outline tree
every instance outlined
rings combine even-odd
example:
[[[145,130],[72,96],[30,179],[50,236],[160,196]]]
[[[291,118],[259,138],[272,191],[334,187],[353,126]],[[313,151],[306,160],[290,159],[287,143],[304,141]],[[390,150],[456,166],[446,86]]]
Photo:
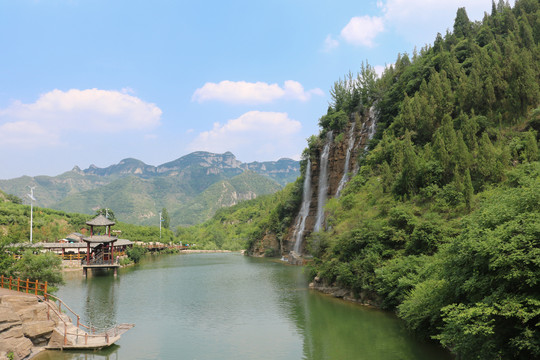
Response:
[[[114,213],[111,209],[106,208],[103,208],[96,210],[96,216],[98,215],[102,215],[106,217],[110,220],[116,222],[117,220]]]
[[[412,195],[416,190],[416,186],[418,166],[418,158],[415,152],[411,139],[411,133],[407,131],[402,146],[402,152],[403,156],[401,173],[398,176],[394,185],[394,192],[398,195]]]
[[[134,245],[134,246],[128,249],[127,249],[126,253],[129,258],[135,263],[138,263],[142,257],[147,251],[147,249],[143,247],[138,245]]]
[[[52,292],[56,290],[56,286],[64,283],[62,272],[62,262],[60,258],[51,252],[37,254],[33,254],[31,250],[26,250],[21,259],[14,264],[14,275],[22,279],[37,280],[41,282],[48,282],[48,292]]]
[[[162,227],[168,229],[169,229],[170,223],[170,218],[167,210],[164,206],[164,208],[162,208],[161,215]]]
[[[471,209],[472,198],[474,194],[474,189],[472,183],[469,169],[466,169],[465,171],[464,186],[463,193],[465,200],[466,205],[468,210],[470,211]]]
[[[467,37],[470,34],[471,30],[471,24],[465,9],[463,6],[462,8],[458,8],[453,28],[454,30],[454,35],[458,37],[459,38],[463,37]]]

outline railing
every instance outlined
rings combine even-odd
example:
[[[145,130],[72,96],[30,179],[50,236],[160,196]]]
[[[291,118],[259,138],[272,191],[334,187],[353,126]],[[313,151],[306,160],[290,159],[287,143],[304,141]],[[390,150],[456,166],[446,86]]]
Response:
[[[59,254],[58,256],[62,258],[64,260],[80,260],[86,258],[86,256],[88,255],[79,253],[77,254]]]
[[[88,340],[97,339],[103,339],[103,343],[99,342],[98,344],[94,341],[95,347],[101,347],[110,344],[111,337],[115,337],[120,335],[132,328],[135,324],[118,324],[111,328],[100,332],[96,334],[96,328],[91,326],[86,326],[80,322],[80,316],[59,298],[53,295],[47,293],[47,282],[41,283],[37,280],[35,281],[15,279],[11,276],[7,277],[1,274],[0,279],[0,284],[1,288],[5,288],[11,290],[36,295],[40,301],[43,301],[47,306],[47,318],[49,321],[54,314],[63,325],[63,342],[65,347],[68,342],[68,336],[74,336],[74,341],[73,345],[78,345],[80,337],[84,337],[84,345],[88,345]],[[76,319],[76,332],[68,332],[68,322],[61,316],[64,315],[73,319],[69,314],[63,314],[62,306]],[[57,308],[53,305],[55,301],[58,303]],[[59,325],[56,329],[60,330]],[[82,330],[82,334],[78,332]]]
[[[114,260],[112,262],[110,258],[105,261],[104,257],[105,253],[101,252],[100,253],[96,253],[93,258],[87,259],[86,257],[81,259],[81,264],[84,265],[106,265],[117,264],[119,263],[119,259],[116,255]],[[110,257],[113,255],[111,253],[106,254]]]
[[[51,313],[57,316],[64,326],[63,337],[64,346],[67,346],[68,340],[68,336],[70,335],[74,337],[74,341],[73,345],[79,345],[79,337],[84,338],[84,345],[88,345],[88,339],[102,339],[106,345],[109,345],[111,337],[119,336],[134,326],[133,324],[118,324],[109,329],[96,334],[96,328],[91,326],[86,326],[80,322],[80,316],[59,298],[50,294],[46,294],[48,295],[45,299],[45,303],[48,307],[47,316],[48,320],[51,320]],[[76,328],[76,332],[68,332],[68,324],[62,316],[62,306],[77,319]],[[50,303],[56,301],[58,304],[58,310]],[[80,329],[83,333],[82,334],[78,333]],[[49,301],[50,297],[54,301]]]
[[[87,255],[83,253],[80,253],[76,254],[56,254],[56,255],[64,260],[81,260],[86,259]],[[114,253],[115,257],[118,256],[122,256],[126,255],[126,251],[115,251]],[[13,253],[12,258],[16,260],[20,260],[23,256],[18,254],[14,254]]]
[[[161,244],[163,243],[157,244],[151,244],[147,243],[140,245],[150,250],[159,249],[175,249],[182,250],[189,249],[189,247],[184,245],[175,245]]]
[[[28,280],[30,279],[22,280],[19,278],[15,279],[11,276],[8,278],[1,274],[0,281],[0,287],[20,292],[32,293],[36,295],[43,295],[46,299],[47,295],[47,282],[41,283],[37,280],[33,281]]]

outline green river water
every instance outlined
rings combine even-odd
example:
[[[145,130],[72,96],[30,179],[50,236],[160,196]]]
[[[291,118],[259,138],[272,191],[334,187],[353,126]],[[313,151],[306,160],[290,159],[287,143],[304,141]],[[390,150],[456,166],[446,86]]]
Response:
[[[435,345],[415,339],[395,316],[389,313],[342,301],[310,290],[301,267],[289,266],[279,262],[247,257],[235,253],[227,254],[200,254],[148,256],[137,266],[120,270],[116,279],[109,272],[95,273],[84,279],[81,272],[68,273],[65,285],[56,294],[79,314],[83,323],[101,327],[108,327],[120,323],[136,323],[135,327],[123,335],[117,344],[105,350],[84,352],[48,351],[37,356],[35,360],[64,359],[141,359],[232,360],[253,359],[360,360],[453,359],[448,353]]]

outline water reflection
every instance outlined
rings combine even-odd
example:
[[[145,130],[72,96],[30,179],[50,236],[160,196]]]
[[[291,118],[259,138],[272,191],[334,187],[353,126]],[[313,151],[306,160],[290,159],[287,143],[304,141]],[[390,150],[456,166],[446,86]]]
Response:
[[[100,352],[90,351],[78,351],[76,352],[67,350],[61,351],[47,351],[39,354],[36,360],[118,360],[119,358],[118,354],[119,346],[117,345],[113,345],[108,348],[98,351]]]
[[[416,340],[402,328],[402,323],[391,314],[348,303],[310,291],[301,268],[262,259],[247,258],[237,254],[195,254],[149,257],[138,266],[121,270],[117,278],[95,274],[87,279],[80,277],[70,278],[58,294],[75,310],[83,311],[85,321],[101,326],[110,326],[117,322],[135,323],[136,327],[125,334],[114,349],[89,353],[51,353],[38,360],[51,359],[135,359],[258,359],[324,360],[335,359],[401,359],[405,360],[450,359],[449,355],[438,347]]]
[[[111,275],[111,270],[104,270],[94,269],[91,275],[86,280],[86,289],[84,311],[84,318],[88,320],[88,325],[104,330],[113,327],[117,323],[116,319],[117,307],[118,307],[117,294],[120,279]]]

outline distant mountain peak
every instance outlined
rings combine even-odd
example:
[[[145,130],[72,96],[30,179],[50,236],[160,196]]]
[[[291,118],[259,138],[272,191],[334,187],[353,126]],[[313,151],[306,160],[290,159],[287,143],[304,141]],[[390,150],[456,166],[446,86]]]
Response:
[[[93,164],[83,170],[78,166],[74,166],[72,171],[53,177],[39,177],[40,206],[45,206],[64,211],[86,213],[95,213],[94,208],[108,207],[114,209],[117,216],[124,221],[151,224],[161,207],[166,207],[170,214],[177,214],[176,222],[180,224],[193,224],[205,219],[219,207],[232,205],[241,200],[251,199],[260,195],[276,191],[279,187],[296,180],[300,173],[300,164],[292,160],[285,160],[243,163],[230,151],[219,154],[202,151],[196,151],[159,166],[147,165],[143,161],[133,158],[126,158],[113,165],[101,168]],[[22,177],[17,179],[7,180],[0,180],[0,189],[21,197],[27,196],[28,186],[35,186],[36,180],[30,177]],[[223,183],[229,189],[223,193]],[[220,186],[214,184],[224,181]]]

